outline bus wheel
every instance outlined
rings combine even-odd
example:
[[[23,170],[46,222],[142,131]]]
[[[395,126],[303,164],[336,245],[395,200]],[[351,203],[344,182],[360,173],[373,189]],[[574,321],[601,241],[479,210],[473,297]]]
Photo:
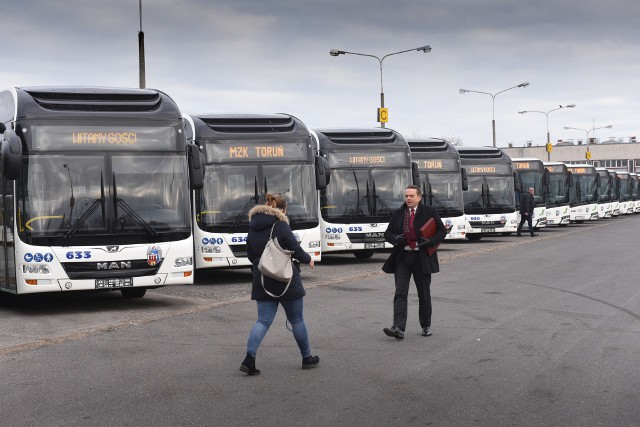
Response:
[[[475,241],[477,241],[481,239],[482,237],[482,235],[480,234],[467,234],[466,236],[468,240]]]
[[[509,236],[513,234],[512,232],[504,232],[500,234],[503,236]]]
[[[355,258],[360,259],[368,259],[372,257],[374,252],[373,250],[362,250],[358,251],[353,251]]]
[[[125,288],[121,289],[122,296],[125,298],[142,298],[145,294],[147,290],[146,288]]]

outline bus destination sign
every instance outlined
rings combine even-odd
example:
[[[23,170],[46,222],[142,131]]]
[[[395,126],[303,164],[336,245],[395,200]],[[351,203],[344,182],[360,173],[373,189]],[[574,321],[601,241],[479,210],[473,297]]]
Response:
[[[371,166],[394,167],[404,167],[409,165],[407,153],[398,151],[392,152],[388,152],[365,155],[359,152],[347,152],[337,151],[335,152],[329,152],[325,155],[329,161],[331,166],[336,168],[345,167],[366,167]]]
[[[216,163],[232,161],[251,161],[258,160],[263,161],[267,160],[280,161],[295,161],[304,160],[308,158],[307,152],[308,148],[306,143],[277,143],[271,144],[267,142],[227,141],[222,142],[218,141],[209,141],[205,140],[205,147],[207,162],[212,163]]]
[[[561,173],[564,171],[563,166],[564,165],[547,165],[545,166],[546,170],[547,170],[552,173]]]
[[[517,161],[512,164],[514,164],[514,168],[519,170],[530,169],[537,169],[537,165],[536,163],[528,162]]]
[[[441,170],[454,171],[458,169],[458,161],[454,159],[431,159],[427,160],[419,159],[414,159],[418,165],[419,169],[426,170],[431,170],[436,171]]]
[[[172,127],[107,126],[45,126],[35,125],[31,127],[33,149],[39,149],[52,150],[56,149],[65,150],[133,150],[146,148],[167,149],[176,149],[176,129]]]
[[[512,169],[510,164],[479,165],[463,165],[469,174],[490,175],[503,175],[512,173]]]

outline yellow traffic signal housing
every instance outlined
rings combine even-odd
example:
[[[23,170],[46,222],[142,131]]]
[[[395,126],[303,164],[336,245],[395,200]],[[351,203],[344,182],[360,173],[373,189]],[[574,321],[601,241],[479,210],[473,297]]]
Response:
[[[387,123],[388,121],[388,109],[386,108],[378,108],[377,111],[377,121],[381,123]]]

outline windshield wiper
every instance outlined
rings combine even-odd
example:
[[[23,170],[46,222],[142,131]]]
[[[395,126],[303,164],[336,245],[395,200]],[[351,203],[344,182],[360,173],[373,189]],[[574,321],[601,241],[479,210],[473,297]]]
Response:
[[[358,215],[365,216],[365,212],[361,208],[362,203],[366,201],[368,206],[369,196],[369,185],[367,180],[366,196],[360,197],[360,192],[358,179],[355,171],[352,170],[356,186],[356,198],[357,202],[355,207],[349,212],[347,212],[347,208],[345,208],[345,212],[347,215],[346,219],[349,220],[353,218]]]
[[[253,206],[258,204],[259,199],[257,178],[258,177],[254,176],[254,195],[250,197],[243,207],[241,211],[234,219],[231,226],[234,227],[239,223]],[[265,180],[265,195],[266,193],[266,178]]]
[[[450,213],[449,209],[446,206],[439,198],[432,193],[430,195],[431,203],[432,207],[434,201],[436,204],[436,208],[440,208],[444,214],[449,215]]]
[[[377,195],[376,191],[375,180],[374,181],[372,177],[372,190],[374,203],[373,204],[373,208],[372,210],[374,214],[377,213],[377,201],[381,201],[380,202],[387,213],[393,213],[393,211],[388,205],[381,197]]]
[[[157,231],[154,229],[142,218],[127,204],[127,202],[117,196],[117,188],[116,184],[115,171],[113,174],[113,188],[114,210],[114,216],[117,222],[118,216],[118,206],[126,213],[129,215],[137,222],[155,239],[158,235]]]
[[[103,175],[101,171],[101,197],[94,200],[92,203],[76,222],[74,224],[69,231],[65,234],[64,239],[68,239],[79,230],[82,225],[84,225],[89,218],[98,207],[98,205],[102,204],[102,212],[103,230],[105,227],[105,197],[104,190]],[[70,213],[70,221],[72,215]],[[73,213],[73,206],[72,211]]]

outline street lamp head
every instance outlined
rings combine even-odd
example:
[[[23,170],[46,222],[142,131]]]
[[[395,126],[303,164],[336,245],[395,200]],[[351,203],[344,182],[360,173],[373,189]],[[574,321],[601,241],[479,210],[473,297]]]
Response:
[[[524,110],[523,111],[519,111],[518,114],[524,114],[528,112],[529,111]]]
[[[331,49],[330,51],[330,55],[335,57],[340,55],[341,54],[345,54],[345,51],[341,51],[336,49]]]
[[[522,88],[529,86],[529,82],[524,82],[519,84],[518,83],[517,87],[524,87]]]
[[[420,51],[427,53],[431,51],[431,49],[430,45],[424,45],[426,46],[419,47],[415,50]]]
[[[465,89],[459,89],[459,93],[462,94],[466,93],[469,91]]]
[[[570,104],[565,106],[563,107],[565,108],[575,108],[575,104]]]
[[[606,128],[611,129],[613,126],[612,125],[608,125],[603,128]]]

